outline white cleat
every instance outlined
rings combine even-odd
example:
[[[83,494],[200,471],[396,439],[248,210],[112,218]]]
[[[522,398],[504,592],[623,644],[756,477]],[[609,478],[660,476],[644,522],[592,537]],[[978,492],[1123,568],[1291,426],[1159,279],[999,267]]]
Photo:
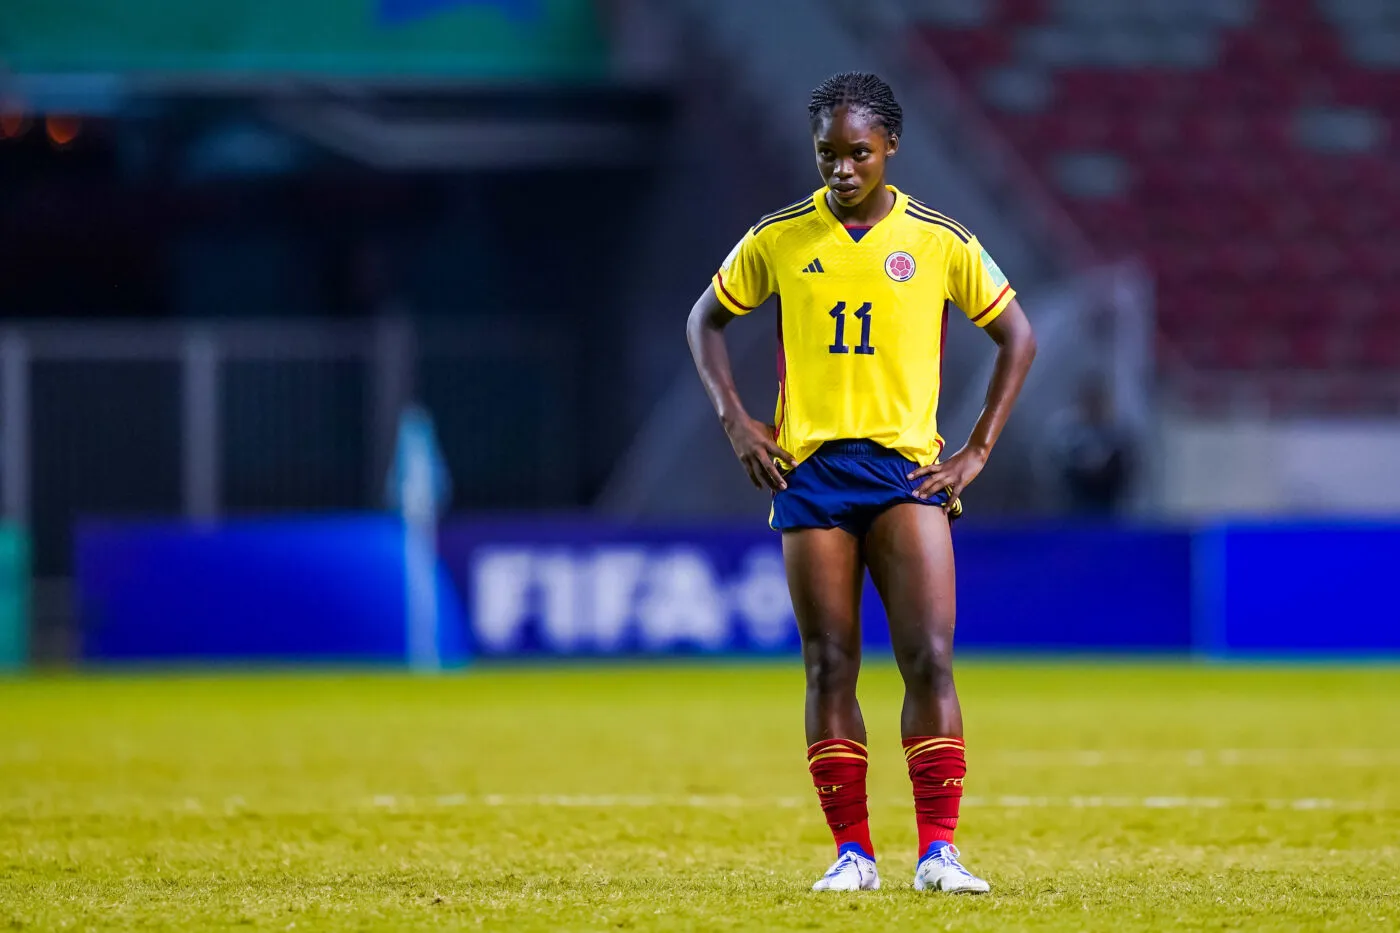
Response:
[[[973,875],[958,862],[960,854],[956,846],[948,845],[930,846],[930,851],[917,865],[913,886],[917,891],[934,890],[949,893],[987,893],[991,890],[988,882]]]
[[[851,847],[843,850],[835,862],[822,878],[813,885],[812,891],[844,891],[879,890],[880,884],[875,861],[866,856],[852,843]]]

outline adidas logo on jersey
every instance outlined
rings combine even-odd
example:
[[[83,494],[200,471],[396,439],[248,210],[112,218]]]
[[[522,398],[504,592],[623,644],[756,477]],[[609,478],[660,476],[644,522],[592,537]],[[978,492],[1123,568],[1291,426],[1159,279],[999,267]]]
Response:
[[[802,270],[805,273],[824,273],[824,269],[819,259],[815,259]]]

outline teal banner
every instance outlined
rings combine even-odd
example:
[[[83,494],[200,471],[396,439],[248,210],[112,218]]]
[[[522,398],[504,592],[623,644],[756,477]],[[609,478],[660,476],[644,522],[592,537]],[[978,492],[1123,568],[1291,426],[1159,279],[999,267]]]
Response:
[[[27,666],[29,654],[29,631],[30,549],[27,535],[19,529],[9,526],[0,526],[0,671],[16,670]]]
[[[170,3],[165,0],[67,0],[51,3],[28,0],[0,2],[0,61],[14,73],[202,72],[309,73],[345,76],[460,76],[481,79],[576,79],[603,76],[607,59],[603,33],[591,0],[295,0],[241,0],[237,3],[188,2]]]

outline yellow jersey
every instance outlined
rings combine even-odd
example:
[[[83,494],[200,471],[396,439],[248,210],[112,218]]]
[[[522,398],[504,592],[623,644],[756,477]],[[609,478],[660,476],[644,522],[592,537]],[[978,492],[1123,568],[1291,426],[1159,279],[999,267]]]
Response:
[[[944,443],[936,430],[942,356],[949,302],[983,328],[1002,313],[1016,294],[997,265],[966,227],[890,186],[896,200],[889,215],[868,229],[845,227],[828,206],[824,187],[805,199],[761,218],[736,245],[712,280],[718,300],[737,316],[750,312],[775,293],[778,297],[779,385],[775,419],[777,443],[801,462],[829,439],[869,439],[925,466],[938,460]]]

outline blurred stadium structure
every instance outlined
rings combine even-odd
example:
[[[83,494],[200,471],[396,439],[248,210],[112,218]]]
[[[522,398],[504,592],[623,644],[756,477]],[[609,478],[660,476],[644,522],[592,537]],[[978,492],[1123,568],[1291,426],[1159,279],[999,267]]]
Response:
[[[1400,173],[1391,127],[1400,95],[1400,10],[1385,0],[611,0],[378,0],[377,4],[84,2],[0,9],[0,497],[8,522],[32,534],[41,636],[64,629],[77,521],[91,517],[217,517],[380,510],[399,411],[417,399],[435,418],[458,512],[581,512],[611,521],[763,520],[764,504],[746,487],[690,369],[680,323],[716,263],[756,216],[815,187],[803,108],[808,90],[833,69],[865,68],[886,74],[906,105],[908,132],[894,180],[974,228],[1018,285],[1044,348],[1025,399],[973,498],[976,514],[1021,517],[1073,512],[1066,437],[1090,436],[1124,454],[1118,510],[1145,519],[1201,520],[1220,515],[1378,515],[1400,509],[1400,318],[1393,299]],[[952,328],[945,374],[945,433],[956,443],[974,421],[992,352],[971,328]],[[773,333],[748,321],[734,333],[737,378],[755,413],[772,405]],[[1087,387],[1107,404],[1094,422],[1078,407]]]

